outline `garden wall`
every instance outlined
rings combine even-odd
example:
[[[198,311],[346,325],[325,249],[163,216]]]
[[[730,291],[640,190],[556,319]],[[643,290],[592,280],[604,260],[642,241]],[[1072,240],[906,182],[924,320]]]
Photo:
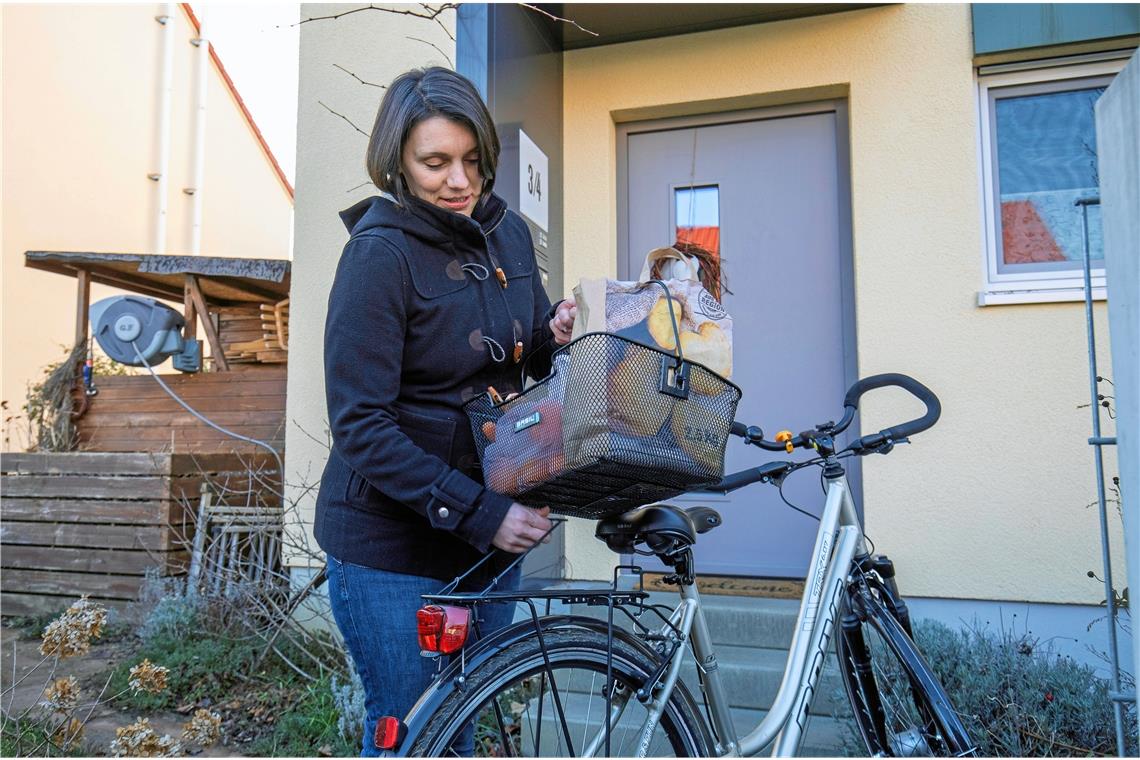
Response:
[[[213,503],[280,502],[263,496],[270,486],[263,478],[277,467],[266,457],[242,457],[235,454],[105,453],[5,453],[0,458],[0,615],[24,615],[59,611],[83,593],[108,605],[120,607],[137,597],[146,572],[152,569],[165,576],[183,575],[189,568],[194,519],[205,484],[212,493]]]

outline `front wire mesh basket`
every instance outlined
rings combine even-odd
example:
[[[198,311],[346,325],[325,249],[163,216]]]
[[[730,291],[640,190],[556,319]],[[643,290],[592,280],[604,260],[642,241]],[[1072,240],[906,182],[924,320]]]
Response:
[[[510,401],[496,404],[486,392],[465,403],[480,458],[487,487],[533,507],[550,506],[554,512],[595,520],[667,498],[722,477],[726,443],[741,394],[739,387],[702,366],[621,336],[605,333],[588,333],[554,352],[552,374]]]

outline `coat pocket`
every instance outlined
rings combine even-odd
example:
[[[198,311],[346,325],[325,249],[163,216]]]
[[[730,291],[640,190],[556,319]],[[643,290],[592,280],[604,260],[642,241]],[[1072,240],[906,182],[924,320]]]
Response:
[[[349,468],[347,480],[345,488],[345,500],[351,503],[356,503],[364,500],[372,488],[368,481],[353,469]]]
[[[456,427],[455,421],[444,417],[439,417],[412,410],[405,406],[395,405],[397,416],[397,424],[410,440],[427,453],[438,457],[450,466]]]

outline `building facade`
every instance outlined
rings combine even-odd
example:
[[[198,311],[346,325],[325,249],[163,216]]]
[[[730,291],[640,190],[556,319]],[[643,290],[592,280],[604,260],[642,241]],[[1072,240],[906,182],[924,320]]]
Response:
[[[76,281],[23,267],[25,250],[189,254],[196,246],[203,255],[282,259],[290,256],[293,192],[216,55],[198,69],[197,20],[187,4],[97,5],[24,5],[0,7],[3,42],[3,400],[7,401],[4,450],[21,450],[26,444],[21,410],[28,385],[40,380],[43,367],[62,358],[75,339]],[[168,161],[165,182],[159,182],[162,146],[163,36],[170,28],[170,106],[166,139]],[[196,179],[194,153],[199,71],[207,76],[201,180]],[[165,233],[159,234],[158,187],[165,188]],[[118,292],[101,285],[93,286],[92,301]],[[196,225],[193,210],[196,192],[202,208]]]
[[[307,291],[294,297],[297,318],[305,309],[305,350],[318,357],[324,301],[343,239],[334,211],[371,192],[362,182],[364,137],[329,112],[336,110],[366,132],[381,93],[340,72],[381,85],[412,65],[453,64],[482,88],[499,126],[505,152],[496,187],[529,220],[552,299],[566,296],[580,277],[635,277],[646,252],[686,234],[715,235],[732,293],[724,301],[736,321],[733,379],[745,390],[738,418],[768,430],[800,430],[840,415],[843,392],[856,378],[888,371],[912,375],[938,393],[944,408],[939,425],[886,456],[853,464],[851,477],[869,536],[898,566],[903,590],[921,613],[954,622],[1028,614],[1035,635],[1103,641],[1103,626],[1086,633],[1104,591],[1086,572],[1099,566],[1100,550],[1088,426],[1088,386],[1080,266],[1084,243],[1077,199],[1096,192],[1094,100],[1133,54],[1140,38],[1137,6],[987,6],[921,4],[849,6],[562,5],[560,21],[518,6],[464,4],[445,24],[366,13],[303,27],[296,275]],[[697,567],[716,576],[801,578],[815,524],[759,485],[731,498],[687,498],[720,508],[727,524],[698,545]],[[549,552],[562,579],[608,579],[618,558],[593,538],[593,524],[574,520]],[[323,440],[320,361],[290,367],[290,415]],[[903,394],[885,391],[865,397],[859,423],[864,434],[919,415],[920,408]],[[316,481],[323,463],[321,448],[290,428],[291,476]],[[1101,265],[1093,264],[1102,374],[1111,378]],[[820,509],[818,483],[806,474],[783,494],[808,512]],[[760,464],[754,453],[729,443],[728,469]],[[546,198],[533,198],[535,170],[545,175]],[[1094,257],[1102,255],[1094,208],[1090,240]],[[381,26],[393,45],[377,54],[374,39]],[[303,6],[302,16],[330,15],[327,6]],[[434,49],[409,41],[423,32]]]

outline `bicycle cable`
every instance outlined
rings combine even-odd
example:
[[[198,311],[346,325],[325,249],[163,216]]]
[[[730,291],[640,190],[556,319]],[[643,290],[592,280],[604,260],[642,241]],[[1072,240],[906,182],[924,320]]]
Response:
[[[788,476],[797,471],[804,468],[819,463],[813,460],[799,464],[792,469],[788,471],[778,484],[778,492],[784,503],[792,509],[818,522],[822,519],[820,517],[807,511],[806,510],[791,503],[785,496],[783,492],[783,487]]]

